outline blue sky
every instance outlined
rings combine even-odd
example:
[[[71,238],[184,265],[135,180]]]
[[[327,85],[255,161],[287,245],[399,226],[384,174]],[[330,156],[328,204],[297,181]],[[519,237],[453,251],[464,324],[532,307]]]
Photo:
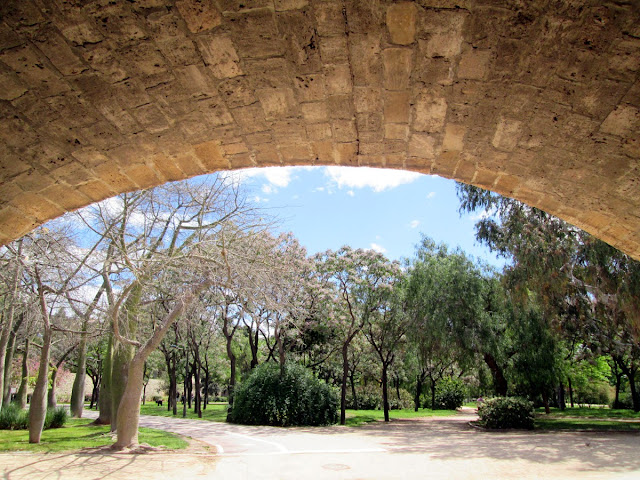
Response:
[[[246,188],[250,199],[280,218],[279,230],[292,232],[311,254],[328,249],[336,249],[346,244],[356,248],[370,248],[381,252],[393,260],[412,256],[422,233],[453,248],[459,246],[469,255],[501,268],[504,262],[475,240],[474,226],[477,215],[458,215],[459,202],[456,195],[454,182],[438,177],[397,170],[341,167],[273,167],[269,168],[243,170],[233,173]]]

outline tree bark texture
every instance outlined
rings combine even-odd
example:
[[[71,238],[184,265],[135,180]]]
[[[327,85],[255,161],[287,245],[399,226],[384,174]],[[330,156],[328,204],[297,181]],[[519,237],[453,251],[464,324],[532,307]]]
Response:
[[[40,363],[37,380],[32,394],[29,412],[29,443],[40,443],[41,436],[46,416],[47,404],[46,400],[48,379],[49,362],[51,339],[51,328],[47,326],[44,331],[43,340],[40,357]]]
[[[348,343],[344,343],[342,349],[343,370],[342,374],[341,385],[340,421],[340,425],[346,425],[346,397],[347,383],[349,371],[348,352]]]
[[[30,345],[30,340],[28,337],[26,338],[23,353],[22,364],[21,379],[20,386],[18,390],[16,400],[21,409],[26,408],[27,402],[27,392],[29,375],[28,366],[28,360]]]
[[[108,342],[104,357],[103,370],[100,387],[99,402],[99,416],[95,422],[96,424],[107,425],[111,423],[112,419],[112,410],[111,387],[112,372],[113,350],[113,336],[110,336]]]
[[[81,418],[83,413],[84,401],[84,395],[86,379],[86,364],[87,342],[86,323],[83,323],[83,332],[78,349],[77,365],[77,369],[73,384],[70,402],[70,411],[72,417]]]

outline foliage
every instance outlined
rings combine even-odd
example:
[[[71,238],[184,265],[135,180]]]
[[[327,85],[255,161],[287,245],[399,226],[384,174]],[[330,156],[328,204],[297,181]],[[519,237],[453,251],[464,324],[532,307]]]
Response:
[[[399,388],[400,395],[399,399],[395,391],[391,391],[389,395],[390,410],[398,410],[407,409],[411,408],[414,402],[413,396],[404,388]]]
[[[367,410],[378,410],[382,408],[382,400],[380,386],[374,383],[370,383],[362,386],[356,386],[356,394],[357,406],[354,400],[352,391],[348,389],[346,397],[346,409]]]
[[[532,402],[522,398],[516,397],[496,397],[486,400],[478,409],[479,418],[481,424],[488,428],[501,429],[513,428],[522,429],[533,429],[534,425],[534,416],[535,412]]]
[[[12,404],[0,410],[0,430],[23,430],[28,428],[28,411],[20,408],[17,404]],[[68,411],[63,407],[58,407],[53,409],[48,409],[46,415],[44,425],[44,430],[51,429],[60,428],[64,426],[68,419]]]
[[[44,429],[56,428],[60,428],[64,426],[67,421],[69,416],[67,410],[63,407],[59,407],[47,410],[47,413],[45,418]]]
[[[463,382],[459,378],[445,377],[437,385],[436,390],[435,403],[434,408],[436,409],[455,410],[463,405],[466,394],[466,388]]]
[[[230,411],[229,420],[234,423],[257,425],[290,426],[302,426],[329,425],[337,422],[338,398],[333,389],[325,383],[313,376],[311,372],[301,365],[289,363],[280,366],[273,363],[266,363],[256,368],[252,373],[236,390],[233,407]]]
[[[0,430],[20,430],[28,428],[28,412],[15,404],[8,405],[0,410]]]

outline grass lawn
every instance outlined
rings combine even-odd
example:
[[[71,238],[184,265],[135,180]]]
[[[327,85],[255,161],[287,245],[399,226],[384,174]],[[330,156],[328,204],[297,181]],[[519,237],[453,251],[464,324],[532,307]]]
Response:
[[[226,420],[228,403],[209,403],[206,409],[203,409],[202,414],[202,420],[217,422],[225,422]],[[147,402],[146,405],[142,405],[140,412],[143,415],[150,415],[168,417],[174,417],[172,411],[168,411],[166,406],[159,406],[153,402]],[[198,415],[194,413],[193,409],[187,409],[187,414],[186,418],[198,419]],[[179,405],[176,417],[182,419],[183,411],[182,405]]]
[[[636,413],[631,410],[615,410],[607,408],[567,408],[563,411],[553,407],[550,414],[545,414],[543,409],[538,409],[535,422],[535,428],[541,430],[581,430],[604,431],[631,431],[640,432],[640,413]]]
[[[113,444],[114,440],[110,434],[109,426],[96,426],[90,424],[90,420],[84,419],[69,419],[64,428],[52,429],[43,431],[40,444],[28,444],[28,430],[0,430],[0,451],[18,451],[41,452],[46,453],[78,450],[84,448],[100,447]],[[144,428],[139,429],[139,442],[148,444],[152,446],[164,446],[169,449],[182,449],[187,447],[188,443],[177,435],[159,430]]]
[[[381,410],[354,410],[346,409],[346,425],[351,426],[357,426],[371,422],[382,421],[384,420],[384,412]],[[437,416],[449,416],[457,414],[456,410],[441,410],[421,409],[417,412],[412,409],[403,409],[401,410],[390,410],[389,415],[391,420],[396,419],[419,418]]]

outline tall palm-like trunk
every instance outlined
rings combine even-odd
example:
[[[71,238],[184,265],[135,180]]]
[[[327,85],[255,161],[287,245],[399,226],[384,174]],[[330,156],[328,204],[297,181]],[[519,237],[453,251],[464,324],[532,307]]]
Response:
[[[78,418],[82,417],[84,402],[84,395],[86,379],[86,364],[87,342],[87,323],[85,320],[82,327],[82,335],[78,350],[77,365],[77,369],[73,384],[70,402],[70,408],[71,416]]]
[[[110,335],[104,357],[103,370],[99,392],[99,397],[98,401],[99,405],[99,416],[94,423],[102,425],[109,425],[112,421],[112,412],[111,389],[112,370],[113,350],[113,337]]]

